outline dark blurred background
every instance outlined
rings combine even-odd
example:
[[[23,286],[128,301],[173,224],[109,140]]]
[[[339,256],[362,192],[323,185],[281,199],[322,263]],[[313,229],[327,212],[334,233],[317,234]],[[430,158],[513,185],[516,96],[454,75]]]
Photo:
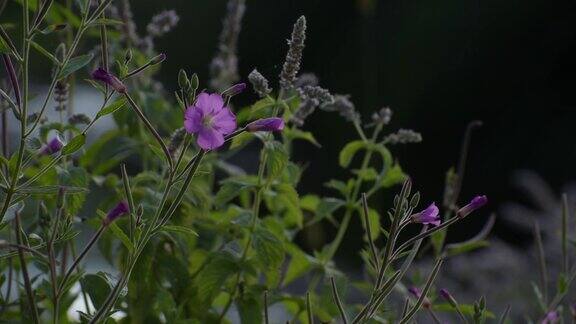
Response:
[[[447,0],[443,1],[411,0],[248,0],[239,45],[240,73],[244,80],[255,67],[275,84],[287,49],[286,41],[297,18],[304,14],[308,21],[307,45],[304,54],[303,71],[316,73],[322,86],[336,93],[349,94],[366,121],[375,110],[389,105],[395,112],[388,131],[409,127],[422,133],[424,140],[421,144],[390,147],[426,201],[441,201],[446,170],[457,163],[462,138],[468,121],[481,120],[485,125],[474,134],[461,199],[462,204],[478,192],[490,196],[490,205],[480,216],[469,219],[450,234],[449,240],[459,240],[471,237],[486,220],[490,211],[497,212],[506,201],[531,202],[510,184],[515,170],[529,169],[539,174],[559,193],[564,185],[574,180],[576,161],[576,100],[574,96],[576,67],[573,62],[576,57],[576,1],[514,0]],[[177,28],[157,41],[156,49],[169,55],[163,64],[160,77],[169,91],[176,89],[177,72],[181,68],[198,73],[205,85],[209,78],[208,67],[215,53],[226,5],[226,0],[179,0],[149,1],[140,0],[131,2],[141,35],[152,16],[162,10],[175,9],[181,17]],[[306,123],[306,128],[314,132],[322,148],[303,143],[296,148],[297,160],[310,162],[300,189],[301,193],[318,192],[331,193],[322,185],[332,177],[342,179],[348,176],[337,164],[339,150],[356,135],[353,127],[334,114],[316,112]],[[530,239],[529,233],[516,230],[511,224],[499,219],[494,234],[507,242],[522,246]],[[359,228],[354,228],[340,255],[356,256],[361,244]],[[373,199],[373,203],[389,209],[392,197],[385,195]],[[247,91],[237,99],[247,104],[257,97]]]
[[[389,129],[411,128],[422,133],[425,141],[419,144],[391,148],[426,200],[441,201],[445,171],[457,162],[461,142],[467,123],[476,119],[483,121],[484,126],[474,134],[461,200],[465,201],[477,193],[486,193],[490,198],[489,210],[497,212],[500,205],[507,201],[525,199],[510,185],[512,174],[519,169],[530,169],[540,174],[558,192],[565,183],[573,181],[576,162],[575,132],[576,112],[575,105],[576,1],[512,0],[451,0],[441,1],[413,0],[249,0],[239,44],[240,70],[243,79],[255,67],[272,81],[280,71],[291,27],[298,16],[305,15],[308,20],[308,35],[302,71],[316,73],[322,85],[333,92],[349,94],[366,121],[372,112],[384,106],[390,106],[395,113]],[[181,17],[178,28],[157,43],[157,49],[168,54],[169,59],[163,64],[162,77],[169,87],[175,87],[177,71],[183,67],[199,73],[202,80],[207,80],[209,63],[215,52],[226,0],[169,1],[134,2],[133,9],[143,28],[153,14],[162,9],[176,9]],[[297,158],[311,161],[301,191],[325,191],[322,184],[334,176],[341,178],[345,176],[336,161],[339,150],[355,133],[351,126],[333,114],[318,112],[307,122],[306,127],[314,131],[322,146],[321,150],[305,143],[297,148]],[[511,243],[523,245],[529,234],[519,232],[506,222],[498,221],[494,234]],[[467,238],[486,221],[486,217],[476,217],[459,226],[466,231],[457,230],[450,238],[454,240]],[[360,240],[350,240],[347,252],[355,254],[361,244]],[[253,100],[252,94],[244,94],[242,100]],[[381,207],[389,207],[390,200],[383,199]]]

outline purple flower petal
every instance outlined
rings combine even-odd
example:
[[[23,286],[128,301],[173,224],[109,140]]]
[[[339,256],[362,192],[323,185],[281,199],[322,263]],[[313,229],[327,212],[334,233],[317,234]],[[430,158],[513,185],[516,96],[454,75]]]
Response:
[[[186,130],[190,133],[197,133],[202,127],[202,120],[203,118],[201,112],[197,109],[193,107],[190,107],[186,110],[185,115],[185,120],[184,125]]]
[[[236,118],[229,108],[225,107],[217,113],[216,113],[212,119],[212,127],[224,135],[230,134],[236,130]]]
[[[470,202],[459,210],[458,209],[457,215],[462,218],[465,217],[474,211],[480,208],[488,203],[488,198],[484,195],[480,195],[475,197],[470,201]]]
[[[92,76],[93,79],[100,81],[110,86],[115,90],[120,93],[125,93],[126,91],[126,86],[115,76],[102,68],[98,68],[97,70],[93,71]]]
[[[211,128],[204,127],[198,132],[198,136],[197,143],[202,149],[207,150],[212,150],[222,146],[224,142],[224,138],[222,134],[215,130]]]
[[[127,202],[123,201],[121,201],[113,208],[108,212],[106,217],[103,221],[103,225],[105,226],[111,223],[118,218],[128,213],[129,211],[129,207]]]
[[[426,224],[436,226],[440,225],[441,221],[439,217],[439,210],[433,201],[425,210],[424,210],[411,216],[413,222],[418,223]]]

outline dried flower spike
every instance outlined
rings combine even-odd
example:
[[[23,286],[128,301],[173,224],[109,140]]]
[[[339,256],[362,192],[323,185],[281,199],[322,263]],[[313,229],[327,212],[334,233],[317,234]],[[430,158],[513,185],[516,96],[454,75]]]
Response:
[[[284,122],[282,118],[274,117],[266,118],[257,120],[249,123],[246,127],[249,132],[255,132],[259,131],[270,132],[281,131],[284,127]]]
[[[115,90],[120,93],[125,93],[126,91],[126,86],[114,75],[108,72],[102,68],[99,68],[92,73],[92,78],[96,80],[100,81],[110,86]]]
[[[481,195],[474,197],[468,204],[461,208],[457,211],[457,216],[461,218],[465,217],[471,213],[487,204],[488,200],[486,196],[484,195]]]
[[[224,101],[221,95],[217,94],[213,94],[201,93],[198,97],[196,103],[192,106],[188,107],[185,113],[185,120],[184,125],[188,133],[197,134],[197,143],[202,149],[209,150],[215,149],[223,145],[224,141],[224,136],[233,132],[236,128],[236,117],[228,107],[224,106]]]
[[[304,16],[301,16],[294,25],[291,38],[288,42],[289,47],[280,77],[280,87],[285,91],[292,89],[300,68],[306,35],[306,20]]]
[[[441,221],[439,215],[439,210],[433,201],[426,209],[425,209],[415,214],[411,215],[412,222],[436,226],[440,225]]]
[[[268,80],[259,72],[255,69],[249,74],[248,78],[255,92],[262,98],[266,97],[267,95],[271,93],[272,89],[270,89]]]
[[[336,111],[343,117],[347,120],[351,122],[360,122],[360,115],[356,112],[354,104],[350,100],[348,95],[334,95],[334,99],[333,102],[323,105],[319,108],[326,111]]]
[[[106,217],[103,221],[103,226],[107,226],[108,225],[120,217],[128,213],[129,211],[129,207],[127,202],[123,201],[121,201],[113,208],[107,213]]]
[[[385,143],[394,144],[401,144],[418,143],[422,141],[422,137],[421,134],[409,129],[400,129],[395,133],[389,135],[384,139]]]
[[[160,37],[167,33],[175,27],[178,23],[180,19],[175,10],[167,10],[159,13],[152,17],[151,22],[147,25],[146,29],[149,35],[153,37]]]
[[[53,137],[48,143],[41,148],[39,154],[42,155],[50,155],[54,154],[58,152],[63,148],[64,144],[63,140],[58,136]]]

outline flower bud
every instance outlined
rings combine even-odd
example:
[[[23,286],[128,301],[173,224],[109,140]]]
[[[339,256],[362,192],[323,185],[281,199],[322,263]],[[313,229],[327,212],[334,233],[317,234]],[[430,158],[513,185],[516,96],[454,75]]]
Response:
[[[458,305],[458,304],[454,297],[450,294],[448,290],[444,289],[441,289],[440,291],[440,295],[452,306],[456,308]]]
[[[281,131],[284,127],[284,122],[282,118],[274,117],[266,118],[257,120],[249,123],[246,127],[249,132],[255,132],[259,131],[270,132]]]
[[[194,90],[198,89],[199,85],[199,79],[197,74],[195,73],[191,76],[190,80],[190,84],[192,89]]]
[[[190,82],[184,69],[180,69],[178,75],[178,84],[180,88],[184,90],[188,90],[191,86]]]
[[[107,213],[106,217],[103,221],[103,225],[106,226],[113,222],[114,221],[118,218],[128,213],[129,211],[129,207],[126,201],[121,201],[113,208]]]
[[[439,210],[433,201],[426,209],[425,209],[415,214],[411,215],[412,222],[436,226],[440,225],[441,221],[439,215]]]
[[[470,203],[466,205],[457,211],[457,216],[461,218],[465,217],[474,211],[478,209],[487,204],[488,200],[486,196],[485,195],[481,195],[473,198]]]
[[[166,59],[166,55],[163,53],[160,54],[151,59],[150,64],[151,65],[155,65],[161,63]]]
[[[243,92],[246,88],[247,87],[245,83],[238,83],[225,90],[222,94],[222,96],[225,96],[232,97]]]
[[[52,139],[45,145],[41,148],[39,154],[42,155],[51,155],[58,152],[63,148],[64,144],[64,143],[59,136],[56,136]]]
[[[415,287],[412,287],[407,290],[415,297],[415,298],[420,299],[422,295],[422,294],[419,288]],[[427,299],[429,298],[425,297],[422,304],[422,307],[426,308],[430,308],[431,306],[431,302]]]
[[[122,81],[112,74],[102,68],[99,68],[92,73],[92,78],[98,81],[100,81],[110,86],[115,90],[120,93],[125,93],[126,91],[126,87],[122,82]]]

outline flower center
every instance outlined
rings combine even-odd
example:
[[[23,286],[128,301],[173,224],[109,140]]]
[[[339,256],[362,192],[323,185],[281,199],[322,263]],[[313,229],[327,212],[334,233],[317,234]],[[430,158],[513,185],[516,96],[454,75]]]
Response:
[[[212,116],[205,116],[202,121],[203,126],[207,127],[211,127],[213,123],[213,119]]]

